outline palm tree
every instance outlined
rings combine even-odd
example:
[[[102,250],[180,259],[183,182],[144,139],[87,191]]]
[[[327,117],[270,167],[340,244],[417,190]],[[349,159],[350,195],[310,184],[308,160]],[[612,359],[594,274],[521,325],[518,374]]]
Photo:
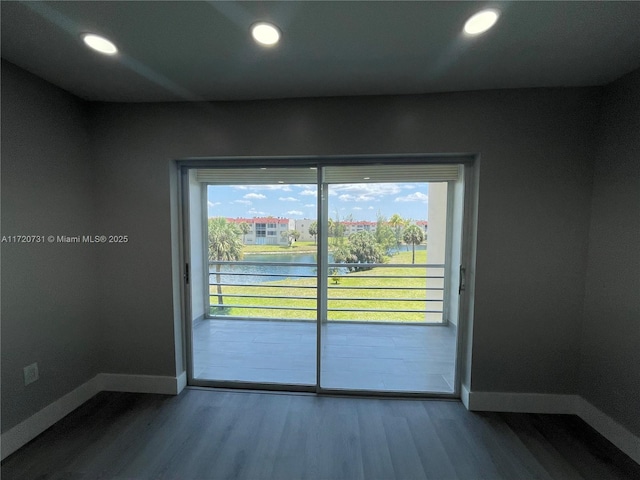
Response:
[[[339,247],[344,245],[344,237],[345,225],[341,222],[339,214],[336,208],[336,219],[334,222],[330,217],[328,221],[330,236],[331,234],[333,238],[333,242],[334,246]]]
[[[208,239],[209,245],[208,250],[209,262],[230,261],[235,261],[241,259],[243,245],[240,238],[242,231],[234,224],[228,223],[226,219],[221,217],[217,217],[208,219]],[[218,306],[223,304],[220,270],[221,265],[216,263],[216,280],[217,286]]]
[[[327,222],[328,230],[328,236],[332,237],[334,235],[335,223],[333,219],[331,218],[329,218]]]
[[[393,248],[396,244],[396,238],[393,230],[390,226],[385,216],[378,210],[377,217],[376,228],[375,232],[375,236],[377,244],[382,248],[386,255],[389,255]]]
[[[396,247],[399,252],[400,247],[401,229],[406,225],[406,221],[397,213],[391,216],[389,220],[389,225],[394,228],[395,232],[396,242]]]
[[[424,234],[421,228],[416,225],[409,225],[403,232],[403,241],[408,244],[410,243],[412,246],[412,264],[415,264],[415,245],[421,243],[424,239]]]
[[[245,235],[251,232],[252,228],[247,222],[242,222],[238,225],[242,233],[242,237],[243,245],[245,242]]]
[[[314,237],[314,243],[317,244],[317,238],[318,228],[317,221],[313,221],[309,226],[308,233]]]

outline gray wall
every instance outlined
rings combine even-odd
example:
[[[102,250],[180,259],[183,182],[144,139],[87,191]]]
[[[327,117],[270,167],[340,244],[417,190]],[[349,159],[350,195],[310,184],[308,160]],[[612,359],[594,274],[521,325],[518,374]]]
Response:
[[[96,333],[96,249],[88,245],[66,244],[17,244],[3,243],[1,249],[2,316],[1,333],[2,432],[7,430],[97,374]],[[94,232],[94,190],[87,131],[85,105],[74,97],[3,61],[2,66],[2,178],[2,235],[32,234],[49,235],[67,235],[90,234]],[[22,367],[38,361],[40,380],[25,387]]]
[[[631,88],[625,83],[607,90],[603,141],[597,154],[593,220],[606,220],[607,227],[589,226],[594,155],[601,89],[518,90],[395,97],[337,98],[206,104],[90,104],[88,130],[84,130],[83,103],[8,64],[2,63],[2,234],[32,230],[56,234],[91,230],[97,234],[129,234],[130,243],[99,248],[75,245],[2,246],[2,385],[3,431],[74,388],[97,372],[174,375],[183,369],[176,291],[176,201],[177,179],[172,161],[181,157],[231,155],[303,155],[472,152],[480,154],[477,262],[472,390],[554,393],[582,393],[598,406],[637,431],[630,406],[637,397],[637,368],[632,372],[634,337],[620,333],[592,350],[593,339],[603,336],[596,296],[584,296],[587,267],[587,239],[591,239],[588,293],[619,301],[605,310],[621,331],[638,311],[632,275],[626,273],[613,291],[600,289],[601,273],[608,277],[637,261],[637,252],[621,253],[610,268],[598,249],[614,238],[632,240],[634,214],[632,186],[618,188],[636,171],[630,154],[633,140],[637,149],[637,109],[627,111]],[[612,388],[619,401],[610,405],[605,391],[590,384],[617,369],[622,372]],[[22,366],[38,360],[43,379],[27,388],[22,386]],[[587,318],[581,349],[580,332],[584,314]],[[621,166],[611,160],[625,154]],[[582,383],[577,379],[582,357]]]
[[[640,70],[610,85],[605,91],[599,145],[595,167],[589,238],[589,247],[582,343],[580,395],[620,422],[636,435],[640,436]]]
[[[108,325],[104,341],[113,348],[105,359],[105,372],[175,375],[171,269],[170,167],[173,159],[198,156],[245,155],[376,154],[430,152],[478,152],[483,157],[479,183],[479,207],[472,389],[482,391],[576,393],[587,247],[595,120],[601,95],[599,89],[560,89],[556,90],[523,90],[396,97],[334,98],[206,104],[94,104],[92,110],[93,130],[100,183],[98,213],[103,231],[129,234],[133,241],[121,248],[100,250],[102,274],[101,321]]]

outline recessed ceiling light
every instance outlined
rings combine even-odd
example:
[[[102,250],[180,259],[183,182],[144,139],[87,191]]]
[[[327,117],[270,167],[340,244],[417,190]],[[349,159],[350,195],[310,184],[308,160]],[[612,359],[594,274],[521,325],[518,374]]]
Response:
[[[464,32],[469,35],[475,35],[483,33],[490,29],[497,21],[500,14],[499,10],[493,9],[486,9],[488,10],[483,10],[477,13],[468,19],[464,26]]]
[[[279,40],[281,35],[279,29],[275,25],[268,23],[264,22],[260,22],[252,25],[251,30],[252,35],[255,41],[263,45],[270,46],[275,45]]]
[[[85,44],[92,49],[101,53],[108,55],[115,55],[118,51],[117,47],[109,40],[105,38],[98,35],[92,34],[83,34],[82,38]]]

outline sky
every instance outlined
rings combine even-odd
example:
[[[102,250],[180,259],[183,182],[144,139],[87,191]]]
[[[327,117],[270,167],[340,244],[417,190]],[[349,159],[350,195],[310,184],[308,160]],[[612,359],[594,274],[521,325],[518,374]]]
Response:
[[[265,185],[208,186],[208,217],[220,216],[232,218],[242,217],[247,218],[268,216],[301,219],[305,218],[317,219],[317,185],[282,184]],[[357,184],[337,184],[329,186],[329,216],[334,219],[338,216],[344,220],[349,214],[356,220],[376,221],[378,212],[388,218],[397,213],[405,219],[418,220],[428,220],[428,183],[359,183]]]

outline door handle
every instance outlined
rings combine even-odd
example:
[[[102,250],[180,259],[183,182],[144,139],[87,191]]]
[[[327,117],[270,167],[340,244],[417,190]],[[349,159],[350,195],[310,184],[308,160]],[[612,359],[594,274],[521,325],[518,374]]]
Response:
[[[459,290],[458,292],[459,294],[466,289],[466,285],[465,276],[466,270],[464,266],[460,264],[459,273]]]

